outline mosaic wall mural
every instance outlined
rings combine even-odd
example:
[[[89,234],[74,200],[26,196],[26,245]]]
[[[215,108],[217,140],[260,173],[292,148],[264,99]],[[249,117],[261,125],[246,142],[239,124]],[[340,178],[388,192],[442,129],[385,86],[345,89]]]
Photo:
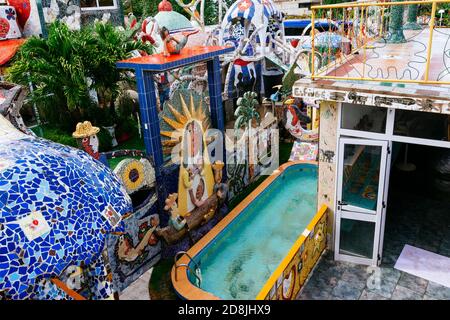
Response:
[[[278,156],[278,138],[277,121],[270,112],[267,117],[263,119],[259,127],[249,131],[248,129],[239,136],[228,129],[225,142],[227,165],[227,179],[229,187],[229,198],[231,199],[244,190],[247,185],[254,181],[261,175],[266,175],[272,173],[269,169],[273,167],[276,159],[276,167],[278,167],[278,158],[273,160],[272,155]]]
[[[217,210],[226,199],[228,187],[223,182],[222,176],[223,162],[218,161],[212,162],[209,147],[213,138],[207,134],[210,126],[210,120],[208,106],[203,97],[186,90],[178,90],[172,98],[164,104],[164,108],[160,115],[160,121],[163,151],[167,158],[168,163],[176,163],[179,168],[177,193],[170,193],[165,201],[164,210],[168,213],[169,219],[167,226],[157,229],[157,235],[162,238],[169,244],[178,242],[192,231],[205,224],[214,217]]]
[[[155,180],[155,174],[151,159],[143,157],[138,160],[130,158],[122,160],[113,171],[122,181],[133,202],[133,213],[124,219],[124,232],[119,234],[115,233],[108,236],[107,244],[110,263],[113,276],[114,289],[119,293],[157,263],[161,257],[161,243],[156,235],[156,230],[160,224],[158,209],[157,196]]]
[[[257,297],[265,300],[295,300],[314,266],[317,262],[326,247],[326,239],[327,221],[326,206],[323,206],[311,224],[307,227],[300,238],[301,243],[289,262],[266,296]]]
[[[156,228],[159,226],[159,217],[156,206],[154,204],[147,213],[145,210],[134,212],[131,216],[124,220],[124,232],[120,234],[112,234],[108,236],[108,251],[114,286],[115,291],[120,292],[152,267],[160,260],[161,248],[161,244],[155,233]]]
[[[100,128],[94,126],[88,121],[77,123],[76,128],[72,135],[77,140],[79,147],[92,157],[109,166],[108,158],[124,158],[114,167],[114,172],[123,185],[133,204],[133,211],[123,217],[124,225],[124,232],[108,234],[107,244],[109,259],[112,271],[112,275],[115,291],[120,292],[159,261],[161,254],[161,245],[155,231],[159,226],[158,202],[155,173],[151,158],[146,156],[142,150],[120,150],[103,153],[99,153],[99,141],[97,137]]]
[[[108,264],[102,255],[108,232],[124,232],[122,217],[132,212],[132,202],[125,189],[115,175],[107,168],[83,151],[24,134],[13,127],[4,117],[0,116],[0,294],[7,299],[35,299],[45,297],[59,290],[54,290],[48,285],[40,285],[42,279],[59,278],[81,292],[89,292],[87,298],[101,299],[110,297],[112,293]],[[79,278],[75,287],[72,283],[73,277],[78,274],[86,274],[87,288]]]

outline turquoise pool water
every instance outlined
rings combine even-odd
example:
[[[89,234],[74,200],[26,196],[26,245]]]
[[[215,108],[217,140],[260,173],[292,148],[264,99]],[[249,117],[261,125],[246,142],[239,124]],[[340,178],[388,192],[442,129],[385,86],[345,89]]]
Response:
[[[211,243],[193,258],[200,266],[202,278],[201,288],[223,299],[254,299],[295,242],[315,215],[317,209],[316,205],[317,187],[317,167],[310,164],[300,164],[290,166],[277,178],[214,239]],[[195,284],[192,274],[190,280]]]

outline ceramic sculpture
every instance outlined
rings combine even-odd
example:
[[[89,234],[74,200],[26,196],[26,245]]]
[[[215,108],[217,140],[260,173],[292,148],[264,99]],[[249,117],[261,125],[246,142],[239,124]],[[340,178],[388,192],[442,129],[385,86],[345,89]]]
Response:
[[[64,279],[64,274],[69,266],[80,267],[87,272],[88,280],[80,286],[87,287],[90,299],[99,299],[110,298],[112,294],[111,279],[103,253],[105,249],[105,240],[108,233],[122,231],[123,226],[122,217],[132,211],[131,199],[115,175],[107,168],[83,151],[25,134],[14,128],[4,117],[0,115],[0,283],[0,295],[8,299],[54,299],[61,298],[60,293],[52,287],[50,279]]]

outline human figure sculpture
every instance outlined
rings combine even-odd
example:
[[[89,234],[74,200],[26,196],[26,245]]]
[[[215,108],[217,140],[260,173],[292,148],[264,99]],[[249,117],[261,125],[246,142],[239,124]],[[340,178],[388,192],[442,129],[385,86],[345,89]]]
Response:
[[[170,35],[169,31],[166,27],[162,27],[160,31],[160,35],[163,42],[163,55],[167,57],[173,54],[179,54],[184,47],[186,46],[188,39],[188,37],[198,32],[198,30],[190,32],[184,32],[182,33],[182,37],[179,39],[175,38],[175,37]]]
[[[99,148],[99,143],[98,139],[97,134],[100,130],[98,127],[92,126],[91,122],[87,121],[80,122],[76,125],[76,129],[72,135],[77,141],[81,148],[94,158],[98,160],[100,157],[100,153],[98,152]]]
[[[221,161],[215,161],[212,166],[212,168],[214,172],[214,179],[215,183],[214,187],[214,191],[219,199],[223,201],[226,197],[228,192],[228,186],[227,184],[222,182],[223,172],[223,168],[225,164]]]
[[[165,205],[164,210],[169,211],[170,215],[169,221],[169,225],[173,227],[174,229],[178,231],[185,227],[186,225],[186,220],[180,216],[176,200],[177,200],[178,194],[176,193],[172,193],[174,194],[169,194],[168,198],[165,201]]]

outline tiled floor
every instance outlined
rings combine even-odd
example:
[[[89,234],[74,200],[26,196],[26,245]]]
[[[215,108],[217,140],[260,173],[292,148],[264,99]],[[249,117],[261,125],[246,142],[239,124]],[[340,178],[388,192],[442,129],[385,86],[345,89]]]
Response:
[[[322,258],[299,296],[299,300],[450,300],[450,288],[445,287],[440,285],[406,273],[397,270],[392,267],[385,267],[375,268],[343,262],[334,261],[331,252],[326,252]]]
[[[439,199],[431,193],[427,193],[427,188],[423,185],[419,188],[401,177],[396,181],[401,182],[403,187],[394,189],[389,196],[383,257],[381,267],[377,268],[342,262],[334,261],[332,252],[326,252],[322,257],[300,295],[298,299],[305,300],[316,299],[359,300],[403,300],[408,299],[421,300],[450,300],[450,288],[445,287],[418,277],[405,273],[393,268],[405,244],[417,247],[445,256],[450,257],[450,201],[446,197]],[[415,181],[425,181],[423,177]]]

